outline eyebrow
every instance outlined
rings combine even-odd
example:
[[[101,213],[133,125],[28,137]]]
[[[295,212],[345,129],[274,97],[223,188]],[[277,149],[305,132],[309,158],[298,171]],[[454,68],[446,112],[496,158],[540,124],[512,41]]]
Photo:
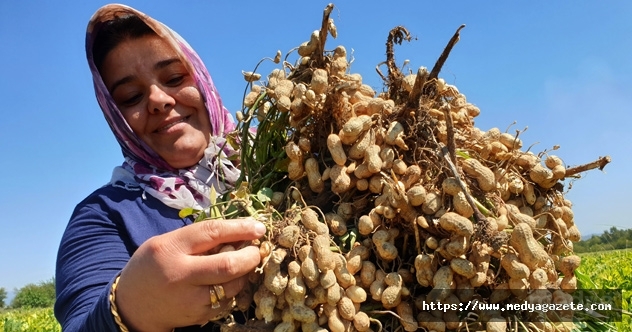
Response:
[[[182,61],[178,58],[177,57],[173,58],[160,61],[154,65],[154,69],[162,69],[176,62],[180,62]]]
[[[173,58],[167,59],[157,62],[154,66],[154,70],[159,70],[167,67],[172,64],[177,62],[181,62],[180,58],[175,57]],[[133,75],[129,75],[122,78],[114,82],[112,86],[109,90],[111,95],[113,94],[116,89],[117,88],[122,85],[128,83],[133,80]]]

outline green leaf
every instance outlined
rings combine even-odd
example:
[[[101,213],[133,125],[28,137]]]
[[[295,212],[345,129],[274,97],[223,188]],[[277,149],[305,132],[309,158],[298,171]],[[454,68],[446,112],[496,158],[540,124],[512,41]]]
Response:
[[[210,190],[210,195],[209,200],[210,198],[211,205],[215,205],[217,200],[217,193],[213,185],[212,187],[211,185]]]
[[[240,146],[236,138],[234,133],[230,133],[232,134],[226,135],[226,139],[229,144],[232,148],[236,150],[240,148]]]
[[[180,218],[185,218],[192,215],[196,212],[193,208],[184,208],[180,210],[178,215],[179,215]]]
[[[202,211],[201,211],[195,219],[194,222],[197,222],[202,221],[206,219],[207,219],[207,215],[206,212]]]
[[[232,194],[234,198],[243,199],[247,199],[249,194],[249,183],[245,181],[243,181],[240,185]]]
[[[213,219],[217,219],[222,217],[222,215],[218,207],[216,206],[212,206],[210,212],[210,217]]]
[[[457,155],[465,159],[467,159],[471,158],[467,152],[468,151],[463,150],[460,150],[460,149],[456,151],[456,155]]]
[[[265,187],[263,188],[261,188],[257,193],[257,197],[260,202],[266,202],[271,200],[273,195],[273,191],[271,188]]]
[[[599,288],[594,282],[588,275],[581,272],[580,269],[576,269],[578,270],[575,270],[575,275],[577,279],[580,283],[581,285],[580,289],[597,289]]]

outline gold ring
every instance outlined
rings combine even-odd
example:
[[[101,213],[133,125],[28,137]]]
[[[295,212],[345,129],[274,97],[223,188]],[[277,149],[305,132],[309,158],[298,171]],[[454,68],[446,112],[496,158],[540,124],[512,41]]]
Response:
[[[216,292],[212,286],[209,286],[209,291],[211,307],[214,309],[219,308],[220,306],[218,295],[217,296]]]
[[[223,286],[219,285],[213,285],[213,289],[214,289],[216,294],[219,301],[221,301],[225,299],[225,292],[223,288]]]

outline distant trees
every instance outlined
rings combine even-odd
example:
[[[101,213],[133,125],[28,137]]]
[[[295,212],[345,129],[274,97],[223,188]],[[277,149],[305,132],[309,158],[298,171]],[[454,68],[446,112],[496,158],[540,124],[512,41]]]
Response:
[[[55,301],[55,278],[36,284],[29,284],[17,290],[14,298],[11,303],[11,308],[18,308],[27,307],[31,308],[44,307],[51,307]]]
[[[602,235],[594,236],[587,240],[574,243],[574,251],[577,253],[601,251],[608,250],[632,248],[632,229],[618,229],[612,226],[609,230],[605,231]]]
[[[4,287],[0,287],[0,309],[5,307],[5,301],[7,297],[7,292],[5,288]]]

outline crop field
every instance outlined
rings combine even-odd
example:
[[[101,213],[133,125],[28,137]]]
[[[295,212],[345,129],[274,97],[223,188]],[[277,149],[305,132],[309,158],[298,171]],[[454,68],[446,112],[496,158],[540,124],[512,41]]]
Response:
[[[49,308],[19,309],[0,311],[0,332],[61,332],[61,328],[54,316],[52,307]]]
[[[581,254],[582,260],[581,266],[576,272],[582,289],[622,289],[622,307],[624,311],[621,322],[614,322],[606,324],[588,324],[584,322],[578,322],[576,331],[632,331],[632,319],[628,313],[632,299],[632,249],[627,249]],[[0,311],[0,332],[61,332],[61,328],[54,317],[52,308],[37,308],[33,309],[20,309]]]
[[[632,303],[632,249],[616,250],[580,254],[582,261],[580,268],[575,272],[583,289],[621,289],[622,293],[622,301],[621,305],[623,310],[622,321],[611,323],[614,328],[613,331],[632,331],[632,318],[630,315],[630,306]],[[585,330],[590,331],[590,329]]]

